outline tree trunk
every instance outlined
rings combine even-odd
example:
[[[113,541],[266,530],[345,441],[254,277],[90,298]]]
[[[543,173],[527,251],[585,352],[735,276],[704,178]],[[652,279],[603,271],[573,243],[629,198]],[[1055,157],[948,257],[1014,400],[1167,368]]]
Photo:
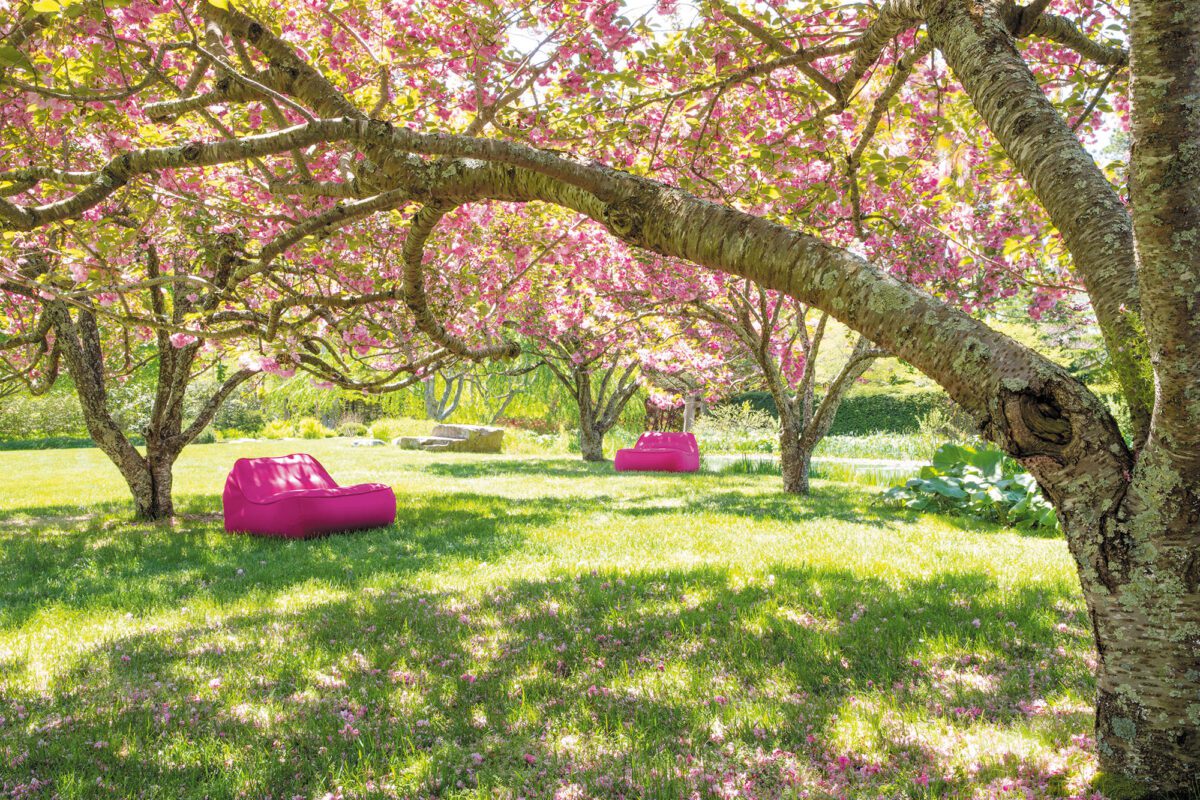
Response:
[[[604,431],[599,430],[594,420],[584,420],[581,415],[579,441],[583,460],[591,462],[604,461],[603,446]]]
[[[130,483],[130,488],[134,498],[136,519],[146,521],[160,521],[170,519],[174,514],[172,495],[172,473],[169,465],[164,468],[154,469],[146,468],[146,481],[138,481],[136,485]]]
[[[440,399],[437,393],[436,386],[437,375],[424,379],[423,384],[423,399],[427,418],[440,422],[445,422],[457,408],[460,402],[465,381],[463,375],[448,377],[443,376],[444,386]]]
[[[1152,796],[1193,796],[1200,787],[1200,357],[1200,316],[1195,308],[1200,282],[1200,10],[1194,0],[1141,0],[1131,5],[1132,83],[1132,141],[1130,191],[1143,317],[1153,363],[1156,394],[1150,435],[1139,455],[1108,538],[1110,568],[1094,582],[1080,570],[1093,616],[1100,667],[1098,676],[1097,743],[1102,772],[1132,780]]]
[[[693,427],[696,411],[697,399],[695,395],[688,395],[685,400],[683,426],[683,432],[691,432]]]
[[[1096,593],[1092,598],[1094,630],[1099,660],[1096,736],[1101,768],[1107,776],[1122,776],[1150,787],[1152,796],[1183,795],[1200,787],[1200,770],[1200,595],[1194,590],[1200,574],[1200,555],[1193,554],[1187,562],[1177,563],[1168,574],[1146,564],[1135,568],[1138,580],[1115,593]]]
[[[1025,451],[1021,461],[1036,476],[1056,508],[1077,565],[1098,654],[1096,728],[1097,752],[1103,777],[1120,785],[1106,788],[1121,796],[1186,797],[1200,773],[1200,532],[1200,480],[1192,453],[1177,453],[1161,447],[1153,434],[1134,465],[1121,455],[1119,435],[1107,420],[1099,419],[1080,409],[1057,417],[1050,404],[1038,403],[1014,409],[1008,427],[988,430],[1011,450]],[[1107,426],[1107,436],[1097,435]]]
[[[805,495],[809,493],[809,473],[811,457],[811,451],[802,447],[801,441],[802,423],[799,418],[799,411],[789,401],[777,406],[780,414],[780,463],[785,493]]]
[[[1159,453],[1146,453],[1138,465],[1119,512],[1106,520],[1101,514],[1099,531],[1094,524],[1073,525],[1070,497],[1058,505],[1074,553],[1091,553],[1087,543],[1098,542],[1099,569],[1081,563],[1081,579],[1092,622],[1099,663],[1096,726],[1097,751],[1104,778],[1134,783],[1120,793],[1158,797],[1193,796],[1200,773],[1200,548],[1196,548],[1198,495],[1193,481],[1188,489],[1177,470]]]
[[[1014,43],[1004,16],[1014,4],[999,2],[965,3],[960,0],[925,0],[928,33],[992,133],[1021,172],[1062,235],[1090,299],[1139,442],[1147,436],[1154,389],[1144,337],[1134,265],[1134,231],[1126,205],[1059,112],[1049,101]],[[1080,198],[1086,198],[1087,213],[1080,213]]]
[[[137,519],[150,521],[169,520],[174,514],[172,491],[173,485],[173,465],[179,454],[162,444],[162,431],[146,430],[147,448],[143,463],[145,472],[148,478],[148,486],[143,482],[134,493]]]

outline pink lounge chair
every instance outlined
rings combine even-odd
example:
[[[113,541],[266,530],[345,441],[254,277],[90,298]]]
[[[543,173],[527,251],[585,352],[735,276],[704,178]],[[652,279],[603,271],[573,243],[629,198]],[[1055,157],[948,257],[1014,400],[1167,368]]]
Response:
[[[674,432],[647,432],[642,435],[632,449],[622,449],[617,452],[614,464],[616,471],[643,471],[694,472],[699,469],[699,455],[697,442],[693,434]]]
[[[326,533],[390,525],[396,518],[396,500],[392,489],[386,485],[373,483],[340,487],[317,460],[305,453],[285,456],[237,460],[228,477],[223,496],[225,531],[289,538],[307,538]]]

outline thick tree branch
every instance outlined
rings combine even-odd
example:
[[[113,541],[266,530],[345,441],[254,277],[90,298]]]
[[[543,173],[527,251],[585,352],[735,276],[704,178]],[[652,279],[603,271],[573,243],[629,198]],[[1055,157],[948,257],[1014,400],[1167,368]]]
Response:
[[[418,328],[433,341],[454,355],[473,360],[492,358],[514,358],[521,352],[518,344],[505,341],[495,344],[472,347],[458,337],[450,333],[435,315],[429,306],[424,284],[424,268],[423,264],[426,241],[448,210],[438,206],[424,206],[414,217],[405,240],[402,253],[404,263],[403,292],[406,304],[414,316]]]
[[[1131,219],[1123,201],[1041,89],[1014,44],[1005,19],[988,3],[968,9],[954,0],[928,0],[927,30],[991,131],[1029,183],[1062,236],[1089,295],[1132,418],[1137,442],[1145,441],[1154,393],[1140,315]],[[1082,194],[1090,199],[1086,204],[1078,201]]]
[[[1028,35],[1037,36],[1047,39],[1077,52],[1085,58],[1100,64],[1115,66],[1127,66],[1129,62],[1129,51],[1119,46],[1100,43],[1091,40],[1072,22],[1067,18],[1051,14],[1040,14],[1029,29]]]

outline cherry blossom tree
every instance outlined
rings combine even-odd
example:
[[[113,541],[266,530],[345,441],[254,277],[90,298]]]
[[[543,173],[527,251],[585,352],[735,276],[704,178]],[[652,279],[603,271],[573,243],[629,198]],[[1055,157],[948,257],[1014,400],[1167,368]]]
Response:
[[[602,348],[589,347],[589,343],[568,334],[556,339],[541,339],[536,352],[576,404],[579,417],[579,446],[583,461],[604,461],[603,439],[619,420],[622,413],[639,388],[640,364],[625,354]]]
[[[830,315],[822,311],[812,315],[810,308],[792,298],[772,293],[745,279],[723,281],[722,292],[689,300],[684,309],[706,326],[697,333],[712,341],[728,340],[726,347],[739,351],[740,360],[751,368],[751,374],[765,385],[775,403],[780,422],[780,463],[785,492],[805,494],[809,492],[809,472],[813,451],[832,426],[843,397],[883,352],[872,345],[868,339],[859,335],[834,378],[822,387],[818,386],[817,365],[825,340]]]
[[[550,208],[527,214],[515,214],[516,209],[478,206],[464,210],[457,221],[471,220],[471,225],[457,224],[441,246],[456,258],[457,283],[465,283],[469,275],[483,275],[480,298],[491,298],[489,318],[503,320],[504,328],[519,335],[524,351],[540,361],[565,390],[578,411],[580,452],[584,461],[603,461],[603,442],[641,386],[641,368],[656,350],[661,358],[671,358],[661,336],[648,329],[655,301],[639,288],[657,278],[656,262],[637,258],[596,224],[581,224]]]
[[[139,518],[159,519],[172,516],[172,466],[182,450],[208,426],[223,401],[240,385],[260,371],[249,365],[227,371],[218,358],[223,348],[206,346],[195,336],[162,328],[147,330],[113,323],[108,312],[119,301],[129,310],[132,300],[141,300],[159,318],[181,327],[186,319],[211,317],[216,298],[195,284],[207,285],[183,264],[176,264],[168,279],[162,271],[157,247],[144,243],[131,249],[145,268],[145,279],[136,286],[124,286],[119,294],[84,290],[63,275],[55,261],[78,259],[73,268],[86,270],[86,250],[62,244],[16,257],[16,269],[2,282],[5,315],[20,333],[0,343],[0,358],[6,378],[35,395],[48,391],[60,377],[63,365],[69,371],[88,431],[98,448],[113,461],[130,488]],[[148,366],[155,371],[155,388],[147,426],[136,432],[124,429],[109,399],[112,386]],[[217,374],[216,387],[191,420],[184,417],[187,388],[205,373]],[[211,273],[219,275],[232,264],[228,238],[220,237],[209,250]],[[145,437],[145,451],[140,453],[131,440],[132,432]]]
[[[495,3],[479,14],[465,4],[340,3],[207,0],[191,4],[38,3],[36,8],[5,0],[2,100],[6,193],[0,218],[10,248],[44,248],[47,232],[81,219],[106,230],[125,197],[142,189],[199,191],[245,233],[251,264],[306,257],[315,276],[353,247],[329,245],[372,225],[399,238],[402,274],[392,291],[416,331],[454,358],[504,357],[519,350],[492,321],[472,328],[468,303],[430,304],[426,246],[453,209],[485,203],[552,205],[593,221],[629,247],[747,279],[828,314],[935,379],[991,439],[1030,470],[1056,507],[1078,569],[1098,649],[1097,746],[1102,767],[1150,793],[1181,792],[1200,767],[1200,537],[1195,510],[1200,503],[1200,320],[1193,308],[1200,282],[1200,69],[1200,17],[1195,0],[1133,0],[1129,7],[1085,0],[1032,1],[888,0],[875,6],[783,0],[748,8],[706,1],[689,21],[654,22],[675,12],[672,1],[630,20],[616,2]],[[1048,358],[991,328],[974,313],[981,300],[1027,286],[1043,305],[1069,295],[1087,299],[1104,338],[1133,425],[1128,443],[1099,397]],[[1127,171],[1105,172],[1087,149],[1098,133],[1127,126],[1133,143]]]

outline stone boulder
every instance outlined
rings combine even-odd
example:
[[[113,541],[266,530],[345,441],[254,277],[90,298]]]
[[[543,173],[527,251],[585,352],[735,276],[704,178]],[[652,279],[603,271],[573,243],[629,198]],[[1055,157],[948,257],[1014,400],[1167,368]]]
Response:
[[[436,425],[430,436],[402,437],[394,440],[394,444],[405,449],[418,449],[428,451],[482,453],[501,453],[504,433],[503,428],[477,425]]]

